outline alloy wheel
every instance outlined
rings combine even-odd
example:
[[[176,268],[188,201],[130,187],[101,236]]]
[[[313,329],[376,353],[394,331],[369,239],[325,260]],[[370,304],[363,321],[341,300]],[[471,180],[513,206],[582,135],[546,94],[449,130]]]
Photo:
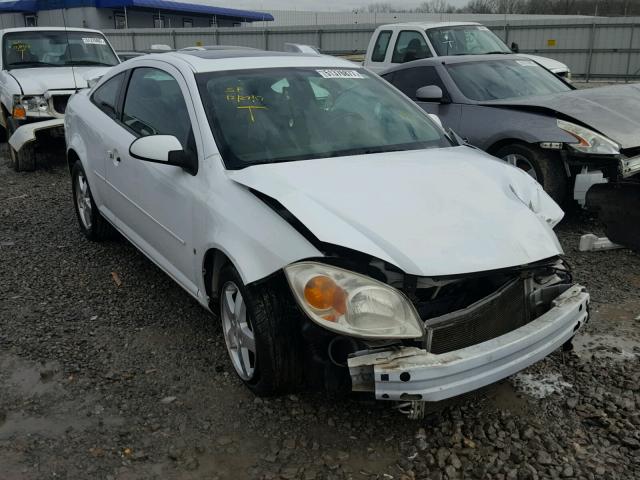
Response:
[[[536,171],[531,162],[524,156],[516,153],[511,153],[502,158],[507,163],[519,168],[527,173],[536,180],[538,180]]]
[[[90,193],[88,183],[83,173],[79,172],[76,178],[76,182],[75,197],[78,210],[81,221],[86,230],[90,230],[92,226],[92,206]]]
[[[235,370],[242,380],[249,381],[254,377],[256,362],[256,349],[254,332],[248,316],[246,304],[238,287],[234,282],[227,282],[222,289],[221,308],[221,314],[223,333],[228,352]]]

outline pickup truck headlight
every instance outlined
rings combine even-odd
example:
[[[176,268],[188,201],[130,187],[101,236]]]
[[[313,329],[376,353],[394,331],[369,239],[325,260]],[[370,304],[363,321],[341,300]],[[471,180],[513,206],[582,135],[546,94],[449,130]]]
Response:
[[[619,145],[606,137],[585,127],[573,123],[558,119],[557,122],[558,127],[575,137],[580,142],[576,144],[574,143],[569,144],[572,148],[580,152],[590,154],[616,155],[620,153],[620,149]]]
[[[411,302],[399,291],[383,283],[366,276],[336,267],[316,262],[300,262],[284,267],[285,274],[298,303],[312,321],[325,328],[342,334],[361,338],[408,339],[421,337],[423,333],[422,323]]]
[[[45,112],[49,110],[49,104],[47,100],[43,96],[26,95],[22,96],[14,96],[14,106],[20,105],[28,112]]]

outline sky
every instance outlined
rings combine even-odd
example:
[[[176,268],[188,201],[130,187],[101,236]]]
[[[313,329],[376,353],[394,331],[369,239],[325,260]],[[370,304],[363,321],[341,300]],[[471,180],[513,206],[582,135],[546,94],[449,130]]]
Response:
[[[384,2],[396,5],[400,7],[416,7],[425,0],[320,0],[236,0],[231,4],[227,2],[212,0],[194,0],[200,3],[204,3],[216,6],[225,6],[229,8],[260,10],[288,10],[311,11],[341,11],[364,7],[372,3]],[[467,3],[467,0],[448,0],[453,6],[461,6]]]

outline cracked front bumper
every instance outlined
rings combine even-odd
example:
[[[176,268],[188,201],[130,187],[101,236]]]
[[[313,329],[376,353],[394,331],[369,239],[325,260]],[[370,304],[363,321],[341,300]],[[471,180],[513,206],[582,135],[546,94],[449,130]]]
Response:
[[[36,140],[36,132],[55,129],[64,129],[64,118],[60,118],[58,119],[51,119],[30,123],[26,123],[17,128],[8,141],[12,148],[16,151],[20,151],[25,144],[32,142]]]
[[[588,309],[589,295],[582,286],[575,285],[553,300],[551,309],[533,321],[509,333],[485,342],[447,353],[436,355],[415,347],[404,347],[370,353],[354,354],[348,361],[353,391],[374,391],[377,399],[403,401],[437,401],[450,398],[477,389],[500,380],[521,370],[542,359],[571,339],[575,333],[588,319]]]

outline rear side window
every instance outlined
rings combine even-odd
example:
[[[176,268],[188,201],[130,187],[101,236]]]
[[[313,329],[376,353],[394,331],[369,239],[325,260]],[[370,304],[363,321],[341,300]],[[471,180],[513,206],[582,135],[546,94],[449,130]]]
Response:
[[[402,31],[398,36],[393,53],[392,58],[392,63],[403,63],[429,57],[431,56],[429,49],[421,32],[415,31]]]
[[[382,31],[378,36],[372,54],[371,60],[374,62],[382,62],[385,60],[386,54],[392,33],[391,31]]]
[[[408,68],[394,72],[393,77],[388,79],[389,81],[411,99],[415,99],[417,90],[422,87],[432,85],[438,85],[446,96],[446,90],[434,66],[426,66],[424,67]]]
[[[92,96],[92,102],[101,110],[112,119],[116,120],[118,117],[117,109],[119,92],[124,78],[125,73],[123,72],[108,80],[95,91]]]

